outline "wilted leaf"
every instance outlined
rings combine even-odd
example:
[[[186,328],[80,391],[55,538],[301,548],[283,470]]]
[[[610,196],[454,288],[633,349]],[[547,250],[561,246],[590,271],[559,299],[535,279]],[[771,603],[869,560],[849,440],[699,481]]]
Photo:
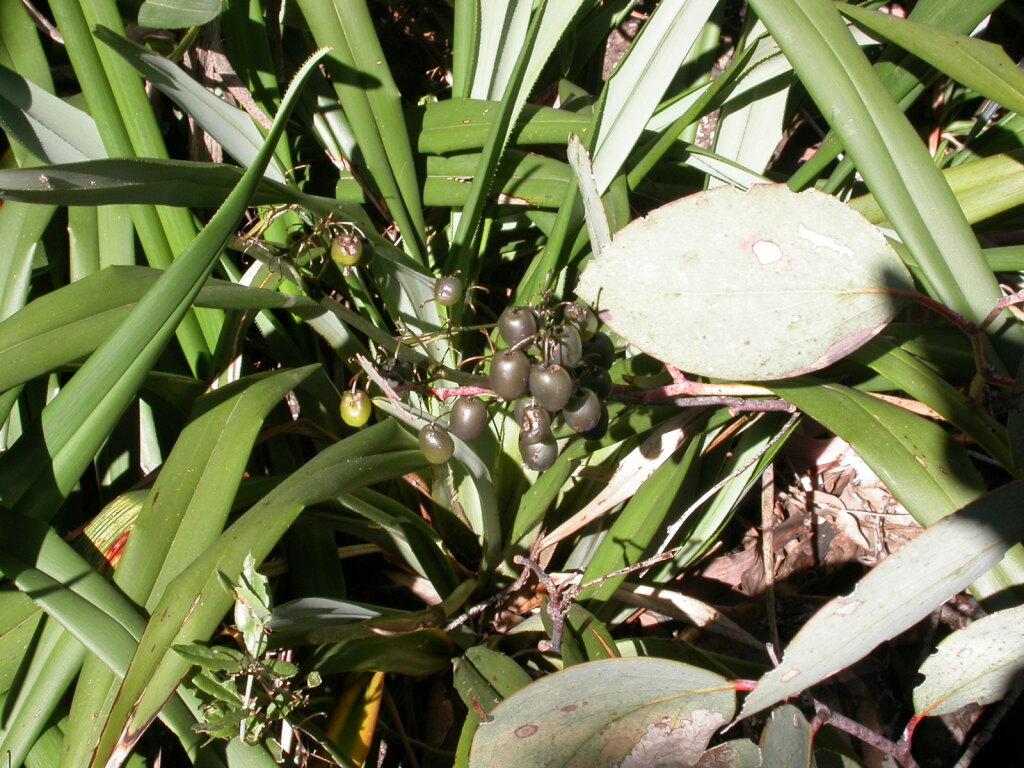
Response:
[[[508,697],[491,712],[492,720],[478,727],[470,755],[469,768],[500,768],[508,766],[584,767],[617,765],[621,768],[686,767],[696,764],[713,734],[730,718],[736,701],[733,686],[727,679],[701,669],[660,658],[607,659],[578,665],[540,679]]]
[[[250,552],[243,561],[242,572],[233,590],[235,597],[234,618],[237,629],[241,632],[246,649],[253,657],[260,657],[266,649],[267,626],[271,619],[269,588],[269,580],[258,572],[254,558]]]
[[[783,186],[761,186],[742,193],[727,186],[674,201],[618,231],[609,247],[586,268],[577,288],[577,294],[601,310],[604,321],[633,345],[663,361],[695,374],[734,380],[760,380],[786,378],[817,370],[845,356],[879,332],[895,313],[899,301],[885,289],[910,289],[909,273],[879,231],[837,199],[811,189],[796,195]]]
[[[925,661],[919,671],[926,679],[914,691],[915,714],[936,716],[952,712],[970,703],[985,704],[1000,700],[1011,690],[1024,686],[1024,606],[1000,611],[974,622],[964,629],[954,633],[940,643],[936,652]]]

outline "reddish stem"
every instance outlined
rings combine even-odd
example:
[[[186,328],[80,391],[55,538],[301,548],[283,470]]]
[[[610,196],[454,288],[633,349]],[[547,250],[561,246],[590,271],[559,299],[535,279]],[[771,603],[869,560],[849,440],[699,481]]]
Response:
[[[821,702],[815,699],[811,699],[815,709],[815,715],[812,728],[815,733],[822,726],[828,724],[858,739],[893,758],[906,768],[920,768],[911,754],[909,742],[904,740],[895,743],[868,728],[860,723],[835,712]]]
[[[415,391],[431,395],[441,400],[467,396],[495,396],[493,391],[487,388],[478,386],[470,386],[443,388],[437,388],[421,385],[406,385],[398,389],[401,391]]]

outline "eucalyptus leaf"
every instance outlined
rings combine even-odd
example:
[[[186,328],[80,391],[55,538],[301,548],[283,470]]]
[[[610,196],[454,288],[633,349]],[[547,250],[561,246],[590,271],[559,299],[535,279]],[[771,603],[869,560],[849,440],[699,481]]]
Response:
[[[774,709],[760,738],[761,756],[764,766],[785,766],[789,768],[810,768],[816,764],[812,752],[813,735],[810,725],[799,709],[792,705],[788,704]]]
[[[668,204],[622,228],[602,255],[590,263],[579,282],[577,293],[601,311],[603,320],[634,346],[685,371],[720,379],[757,380],[788,378],[825,367],[862,345],[889,323],[899,305],[891,290],[910,290],[910,275],[879,231],[837,199],[810,189],[798,194],[780,186],[758,186],[745,193],[727,187],[704,192]]]
[[[652,658],[607,659],[581,664],[544,677],[512,694],[495,707],[490,721],[480,725],[473,740],[469,768],[501,768],[508,766],[539,765],[556,767],[608,765],[632,766],[669,765],[691,766],[699,759],[711,737],[723,726],[735,706],[733,683],[711,672],[676,662]]]
[[[953,633],[939,644],[937,651],[924,662],[919,671],[925,678],[913,693],[915,714],[933,716],[947,714],[971,703],[982,705],[1003,699],[1010,690],[1024,687],[1024,605],[996,612],[974,622],[964,629]]]
[[[757,745],[744,739],[738,739],[723,743],[707,751],[694,768],[762,768],[763,764],[761,752]]]
[[[995,565],[1024,532],[1024,523],[1018,515],[1007,514],[1007,510],[1017,510],[1024,501],[1024,480],[1004,486],[938,522],[898,552],[890,556],[864,577],[850,595],[833,599],[821,608],[800,630],[785,651],[781,664],[761,678],[743,705],[741,717],[747,717],[800,692],[858,661],[881,643],[912,626]]]

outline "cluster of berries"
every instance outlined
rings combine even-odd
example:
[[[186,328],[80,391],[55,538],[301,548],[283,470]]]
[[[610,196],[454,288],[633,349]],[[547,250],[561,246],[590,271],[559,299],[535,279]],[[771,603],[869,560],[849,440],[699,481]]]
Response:
[[[538,306],[511,306],[500,317],[496,328],[505,346],[490,357],[489,385],[494,394],[506,402],[514,402],[514,419],[520,430],[518,442],[522,461],[527,468],[542,472],[552,466],[559,453],[551,426],[560,417],[566,426],[588,439],[601,439],[608,427],[608,412],[604,403],[612,389],[609,370],[616,356],[611,338],[598,330],[599,322],[592,310],[577,302],[557,303],[548,298]],[[454,453],[452,434],[468,442],[484,432],[488,418],[488,406],[476,396],[458,397],[449,414],[447,426],[437,422],[426,425],[419,433],[419,444],[426,458],[433,463],[445,463]],[[342,398],[342,417],[352,426],[362,426],[370,416],[370,400],[364,392],[346,392]],[[452,306],[463,298],[463,284],[457,276],[441,277],[434,286],[435,299],[444,306]]]
[[[603,402],[611,392],[611,380],[608,371],[614,361],[615,351],[611,339],[598,330],[598,320],[592,311],[582,304],[572,302],[536,308],[517,306],[507,308],[498,320],[498,331],[507,348],[493,354],[491,361],[489,383],[495,394],[507,401],[516,401],[515,419],[520,428],[519,447],[523,464],[540,472],[551,467],[558,455],[558,448],[552,432],[552,421],[559,416],[569,428],[589,439],[599,439],[607,429],[607,410]]]

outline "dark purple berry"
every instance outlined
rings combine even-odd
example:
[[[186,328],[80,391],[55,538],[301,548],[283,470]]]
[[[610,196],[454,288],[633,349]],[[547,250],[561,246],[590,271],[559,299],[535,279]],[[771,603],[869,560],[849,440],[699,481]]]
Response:
[[[454,453],[454,442],[447,429],[438,424],[432,423],[423,427],[419,433],[419,444],[425,458],[432,464],[442,464],[449,460]]]
[[[598,320],[594,312],[589,308],[584,305],[577,302],[572,302],[567,304],[564,310],[564,317],[566,323],[576,327],[582,340],[585,341],[594,335],[598,327]]]
[[[450,432],[463,440],[469,441],[474,439],[484,432],[487,422],[487,408],[484,402],[474,396],[458,398],[453,406],[449,416],[448,428]]]
[[[609,372],[602,368],[596,368],[587,366],[583,368],[578,372],[577,377],[578,387],[593,390],[599,400],[604,400],[608,398],[612,390],[612,381]]]
[[[551,429],[551,417],[549,412],[539,405],[531,404],[525,407],[519,420],[521,431],[519,439],[521,445],[553,440]]]
[[[609,416],[607,408],[603,402],[599,403],[600,411],[600,417],[598,423],[590,429],[579,433],[581,437],[587,440],[594,441],[602,439],[608,431],[609,423]]]
[[[565,406],[572,394],[573,388],[572,380],[566,369],[556,363],[538,364],[532,367],[529,374],[529,387],[531,394],[538,404],[552,412],[558,412]]]
[[[593,391],[588,389],[582,389],[572,397],[563,410],[562,415],[566,425],[578,433],[584,433],[596,427],[600,423],[602,412],[602,405]]]
[[[523,394],[527,389],[530,378],[530,366],[529,359],[521,352],[506,351],[497,352],[492,356],[489,380],[491,389],[500,397],[506,400],[512,400]]]
[[[528,468],[540,472],[547,470],[553,465],[558,456],[558,448],[556,443],[552,440],[533,443],[525,443],[520,438],[519,447],[523,463]]]
[[[551,333],[550,361],[568,368],[575,368],[582,360],[583,346],[579,332],[576,328],[570,325],[562,325],[554,328]]]
[[[434,296],[436,301],[441,305],[447,307],[452,307],[463,299],[464,289],[462,280],[454,275],[439,278],[434,285]]]
[[[532,310],[527,307],[507,307],[498,320],[498,328],[501,338],[511,347],[531,336],[536,335],[538,328],[537,319]]]
[[[615,360],[615,350],[614,345],[609,336],[601,332],[597,332],[583,344],[583,360],[588,363],[599,368],[610,369]]]

